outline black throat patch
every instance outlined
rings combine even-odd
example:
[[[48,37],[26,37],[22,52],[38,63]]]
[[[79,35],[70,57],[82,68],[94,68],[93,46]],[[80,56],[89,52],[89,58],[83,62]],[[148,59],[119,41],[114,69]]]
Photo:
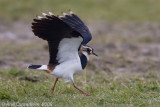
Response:
[[[87,57],[85,55],[81,55],[80,57],[82,69],[84,69],[86,67],[88,60],[87,62]]]

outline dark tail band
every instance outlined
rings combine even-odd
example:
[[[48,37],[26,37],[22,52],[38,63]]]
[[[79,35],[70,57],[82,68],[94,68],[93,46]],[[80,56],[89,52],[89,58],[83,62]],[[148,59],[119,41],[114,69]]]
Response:
[[[41,67],[43,65],[31,65],[27,68],[32,69],[37,69]]]

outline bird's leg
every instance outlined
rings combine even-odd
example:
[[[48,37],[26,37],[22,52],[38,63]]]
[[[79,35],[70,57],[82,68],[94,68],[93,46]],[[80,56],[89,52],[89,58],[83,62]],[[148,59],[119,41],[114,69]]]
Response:
[[[74,88],[78,89],[78,90],[87,96],[91,96],[89,94],[85,92],[80,89],[73,83]]]
[[[58,78],[56,78],[55,82],[52,89],[51,88],[51,92],[53,92],[55,88],[56,84],[58,80]]]

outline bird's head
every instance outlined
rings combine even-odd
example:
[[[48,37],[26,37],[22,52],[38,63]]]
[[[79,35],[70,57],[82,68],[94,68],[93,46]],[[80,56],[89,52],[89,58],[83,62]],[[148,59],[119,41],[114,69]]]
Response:
[[[94,54],[94,51],[92,47],[85,45],[81,45],[81,49],[80,49],[82,54],[86,56],[87,58],[89,55],[93,55],[98,56],[95,52]]]

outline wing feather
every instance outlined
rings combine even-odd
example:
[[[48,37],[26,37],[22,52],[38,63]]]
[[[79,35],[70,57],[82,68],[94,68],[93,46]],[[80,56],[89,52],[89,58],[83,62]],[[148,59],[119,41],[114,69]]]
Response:
[[[64,14],[65,16],[58,17],[53,14],[48,15],[44,13],[42,13],[44,17],[41,17],[40,15],[39,19],[33,19],[32,28],[33,33],[40,38],[48,41],[49,51],[50,56],[49,65],[53,65],[67,61],[67,60],[77,58],[78,54],[78,50],[80,45],[83,44],[87,44],[91,39],[92,38],[88,28],[78,16],[72,13],[71,15]],[[76,54],[76,58],[75,57],[75,53]]]
[[[86,45],[92,38],[91,34],[88,28],[80,18],[72,12],[71,13],[70,11],[71,15],[65,15],[64,17],[60,17],[61,20],[67,24],[76,31],[80,33],[83,39],[83,40],[82,44]]]

